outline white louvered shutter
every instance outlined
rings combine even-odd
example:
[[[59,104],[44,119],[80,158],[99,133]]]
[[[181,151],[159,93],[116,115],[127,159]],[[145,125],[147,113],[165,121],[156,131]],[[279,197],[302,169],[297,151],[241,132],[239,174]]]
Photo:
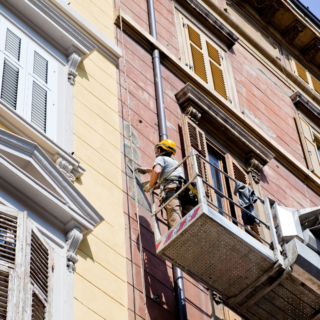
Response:
[[[24,234],[23,229],[25,222],[26,214],[15,209],[9,208],[3,205],[0,205],[0,319],[5,319],[10,320],[19,319],[17,314],[19,306],[19,300],[18,296],[21,291],[23,283],[16,280],[23,279],[22,268],[24,254],[23,247],[23,238]]]
[[[10,107],[20,113],[23,113],[24,90],[26,78],[26,61],[27,39],[22,32],[2,18],[0,26],[0,99]]]
[[[26,242],[27,246],[26,253],[26,259],[25,290],[24,288],[25,296],[25,304],[26,308],[23,320],[42,320],[49,319],[50,311],[50,306],[49,301],[51,293],[49,289],[49,284],[51,279],[52,273],[51,263],[52,259],[52,250],[49,244],[40,233],[32,221],[28,218],[27,237]]]
[[[53,95],[53,91],[55,91],[56,71],[56,63],[45,51],[33,44],[28,47],[28,63],[29,61],[28,70],[28,105],[26,109],[26,118],[41,131],[47,134],[50,138],[55,139],[56,115],[56,105]]]

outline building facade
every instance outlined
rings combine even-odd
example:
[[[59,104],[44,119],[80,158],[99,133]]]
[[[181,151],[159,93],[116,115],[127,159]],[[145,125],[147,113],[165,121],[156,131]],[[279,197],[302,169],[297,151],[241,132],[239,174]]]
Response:
[[[142,167],[152,167],[154,160],[154,145],[160,141],[162,123],[160,118],[161,96],[157,88],[162,82],[165,122],[169,138],[176,142],[178,150],[175,158],[179,161],[193,150],[233,178],[251,187],[260,198],[268,198],[286,208],[302,209],[319,206],[319,131],[320,76],[319,69],[320,57],[319,20],[298,1],[244,0],[173,0],[122,0],[115,3],[116,44],[123,49],[123,56],[120,60],[118,79],[119,111],[122,122],[124,213],[126,224],[126,246],[128,290],[128,313],[130,319],[307,319],[303,310],[308,309],[308,319],[315,319],[318,315],[316,306],[295,305],[294,301],[298,295],[308,297],[307,290],[299,293],[289,301],[281,294],[293,294],[281,281],[282,291],[271,290],[261,291],[259,301],[247,298],[245,315],[241,306],[231,307],[230,300],[210,292],[207,287],[184,273],[183,280],[187,316],[181,312],[171,263],[157,255],[154,243],[154,230],[151,215],[150,198],[144,195],[138,182],[136,192],[133,180],[132,161]],[[233,193],[233,183],[228,184],[219,172],[199,162],[201,177],[220,192],[237,202],[237,198]],[[241,211],[218,193],[205,188],[208,198],[218,208],[245,225]],[[241,268],[241,262],[233,263],[212,274],[217,287],[223,287],[224,280]],[[275,247],[275,240],[264,226],[253,226],[251,230]],[[267,221],[267,212],[260,201],[254,205],[260,219]],[[254,279],[253,269],[244,276],[249,288]],[[161,61],[161,79],[155,67],[158,53]],[[280,242],[279,254],[286,259],[284,242]],[[138,181],[147,181],[149,177],[137,176]],[[235,292],[230,289],[228,298],[235,296]],[[164,234],[167,228],[161,224],[160,229]],[[313,285],[316,296],[319,292],[317,285]],[[141,259],[141,244],[143,248],[143,259]],[[306,243],[306,237],[298,240]],[[272,303],[269,309],[264,306]]]
[[[127,284],[121,172],[120,127],[118,112],[117,81],[117,65],[122,53],[120,48],[115,45],[113,9],[113,3],[106,1],[1,1],[0,6],[0,75],[1,185],[0,189],[1,241],[0,271],[1,275],[1,319],[127,319]]]

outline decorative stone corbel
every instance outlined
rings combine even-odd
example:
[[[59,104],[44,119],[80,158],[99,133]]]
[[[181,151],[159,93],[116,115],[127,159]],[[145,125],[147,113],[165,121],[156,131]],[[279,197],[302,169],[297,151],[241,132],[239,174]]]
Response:
[[[76,71],[77,68],[81,60],[80,56],[76,53],[73,53],[69,56],[68,61],[68,67],[69,65],[68,74],[68,80],[71,85],[74,85],[75,78],[78,74]]]
[[[75,175],[71,172],[73,168],[73,166],[67,161],[60,157],[55,162],[57,166],[64,175],[71,181],[75,181]]]
[[[270,22],[274,17],[278,11],[282,8],[282,4],[280,2],[276,1],[272,1],[271,3],[264,8],[261,12],[262,19],[267,22]]]
[[[299,35],[299,34],[303,32],[305,28],[299,21],[296,21],[290,26],[284,34],[284,36],[285,40],[289,43],[293,43]]]
[[[309,45],[308,45],[304,51],[304,57],[307,59],[305,60],[311,61],[316,57],[320,50],[320,41],[317,39],[316,39]]]
[[[79,228],[73,228],[67,233],[66,237],[67,243],[66,241],[67,251],[67,256],[66,254],[67,262],[67,267],[69,271],[69,272],[73,272],[75,269],[75,265],[78,261],[79,259],[75,254],[83,238],[83,236]]]
[[[201,113],[194,108],[195,107],[190,106],[185,110],[184,114],[190,119],[196,123],[198,123],[198,122],[201,117]]]
[[[260,182],[260,174],[263,167],[263,166],[257,159],[252,156],[249,160],[247,164],[248,168],[248,171],[251,172],[252,177],[255,183],[259,184]]]

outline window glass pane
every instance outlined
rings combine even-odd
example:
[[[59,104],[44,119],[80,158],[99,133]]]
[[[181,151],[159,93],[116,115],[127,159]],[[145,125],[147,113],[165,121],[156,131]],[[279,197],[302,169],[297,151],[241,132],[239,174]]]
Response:
[[[218,170],[211,166],[210,165],[211,171],[211,173],[213,182],[213,186],[217,189],[222,193],[224,193],[222,182],[221,174]],[[209,152],[209,159],[210,163],[211,163],[217,167],[220,168],[219,160],[216,156]],[[218,195],[216,193],[216,198],[218,207],[223,210],[223,205],[222,198]],[[222,212],[219,213],[223,214]]]

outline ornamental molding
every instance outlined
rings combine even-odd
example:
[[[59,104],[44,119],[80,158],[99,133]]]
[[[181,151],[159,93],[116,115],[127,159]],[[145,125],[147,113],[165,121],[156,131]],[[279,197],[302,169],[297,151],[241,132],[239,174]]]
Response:
[[[76,226],[80,228],[83,234],[87,234],[93,231],[94,227],[104,220],[103,216],[97,211],[87,199],[70,181],[66,174],[70,170],[63,161],[64,157],[58,156],[63,160],[57,161],[58,165],[50,159],[47,155],[37,144],[5,130],[0,130],[0,179],[6,182],[12,190],[18,191],[20,195],[35,204],[44,215],[51,219],[54,218],[66,231]],[[64,169],[66,173],[62,173]]]
[[[83,238],[83,234],[82,236],[81,231],[79,228],[73,228],[67,233],[66,238],[66,243],[67,251],[66,255],[67,261],[67,267],[70,273],[75,271],[75,264],[78,262],[79,258],[75,254]]]
[[[73,166],[67,161],[60,157],[55,162],[60,171],[72,182],[76,180],[76,178],[74,174],[72,172]]]
[[[280,11],[282,7],[282,4],[278,1],[272,1],[272,2],[262,9],[260,14],[263,20],[267,22],[271,22],[278,11]]]
[[[78,66],[81,61],[81,58],[78,53],[73,53],[69,56],[68,61],[68,80],[71,85],[74,85],[75,81],[75,79],[78,75],[78,73],[76,71],[76,70]]]
[[[238,122],[228,114],[220,107],[210,100],[202,93],[188,82],[182,89],[175,94],[178,103],[183,110],[187,110],[191,107],[201,113],[201,117],[198,121],[210,130],[209,134],[222,144],[229,148],[231,147],[242,157],[246,159],[249,155],[253,155],[257,159],[264,164],[268,163],[275,155],[261,142],[253,136]]]
[[[198,123],[198,121],[199,121],[201,117],[201,113],[193,107],[191,106],[189,106],[184,112],[185,115],[190,119],[196,123]]]
[[[255,157],[251,156],[248,161],[247,163],[248,171],[250,172],[255,183],[259,184],[261,179],[260,180],[260,175],[261,171],[263,168],[263,166]]]
[[[291,44],[292,43],[296,40],[299,35],[305,30],[305,28],[299,21],[295,21],[287,30],[283,35],[286,41]]]
[[[320,51],[320,40],[318,39],[316,39],[304,49],[304,53],[303,54],[306,60],[310,62],[315,58]]]

